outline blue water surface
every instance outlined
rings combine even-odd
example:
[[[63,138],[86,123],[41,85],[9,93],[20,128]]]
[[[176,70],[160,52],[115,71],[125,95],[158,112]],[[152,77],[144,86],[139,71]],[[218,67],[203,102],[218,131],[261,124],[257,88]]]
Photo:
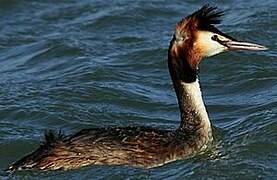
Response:
[[[176,129],[179,124],[179,113],[175,96],[167,67],[167,50],[176,23],[182,18],[204,5],[207,1],[124,0],[120,1],[104,0],[38,0],[34,1],[24,0],[0,0],[0,7],[0,179],[148,179],[277,179],[277,55],[276,51],[277,41],[277,1],[270,0],[234,1],[213,1],[209,3],[227,11],[219,28],[237,39],[258,43],[267,46],[269,50],[261,52],[243,52],[227,53],[204,60],[200,68],[200,81],[202,86],[204,99],[212,122],[215,127],[216,140],[214,147],[204,154],[185,160],[177,161],[160,167],[147,170],[121,166],[93,166],[71,171],[37,172],[20,172],[13,174],[8,174],[3,171],[11,163],[38,147],[43,138],[44,131],[48,129],[61,130],[67,134],[74,133],[83,128],[118,126],[148,126],[164,129]]]

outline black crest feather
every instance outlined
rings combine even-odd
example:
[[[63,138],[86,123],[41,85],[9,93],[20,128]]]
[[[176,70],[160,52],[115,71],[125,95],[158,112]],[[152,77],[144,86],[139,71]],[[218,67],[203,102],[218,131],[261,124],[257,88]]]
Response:
[[[215,24],[220,24],[221,20],[221,18],[224,14],[224,12],[217,9],[217,7],[213,7],[206,4],[200,9],[189,16],[191,18],[192,18],[198,22],[198,26],[200,27],[204,27],[209,26]]]

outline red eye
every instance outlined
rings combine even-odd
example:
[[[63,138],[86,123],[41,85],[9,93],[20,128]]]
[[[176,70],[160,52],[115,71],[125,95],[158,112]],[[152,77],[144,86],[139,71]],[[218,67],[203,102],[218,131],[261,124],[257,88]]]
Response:
[[[212,40],[217,41],[218,40],[218,36],[217,35],[213,35],[211,38]]]

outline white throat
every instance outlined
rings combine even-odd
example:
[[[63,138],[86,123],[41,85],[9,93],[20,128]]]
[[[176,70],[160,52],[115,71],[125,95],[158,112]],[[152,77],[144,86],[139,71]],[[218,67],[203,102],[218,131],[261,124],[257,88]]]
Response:
[[[181,82],[181,97],[180,106],[182,119],[181,128],[186,131],[195,131],[203,133],[209,136],[211,132],[211,126],[205,106],[202,97],[202,95],[198,79],[194,82],[190,83]]]

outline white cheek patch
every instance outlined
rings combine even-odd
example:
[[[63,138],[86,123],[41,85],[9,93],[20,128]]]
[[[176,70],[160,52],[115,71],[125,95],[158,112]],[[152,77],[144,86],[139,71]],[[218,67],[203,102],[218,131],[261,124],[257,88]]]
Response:
[[[208,44],[209,45],[205,52],[205,56],[208,57],[218,54],[224,51],[226,48],[225,46],[219,44],[218,42],[211,40],[213,42]]]
[[[226,50],[227,48],[216,41],[212,40],[211,37],[216,34],[211,32],[205,31],[199,31],[198,33],[198,37],[196,42],[196,46],[198,46],[201,50],[203,54],[204,57],[209,57],[220,53]]]

